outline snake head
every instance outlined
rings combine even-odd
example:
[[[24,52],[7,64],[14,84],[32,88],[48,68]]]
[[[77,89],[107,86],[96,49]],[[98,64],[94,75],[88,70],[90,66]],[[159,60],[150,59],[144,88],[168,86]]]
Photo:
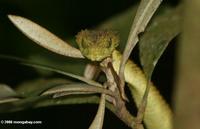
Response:
[[[107,57],[111,56],[112,53],[119,44],[119,37],[117,33],[113,31],[105,30],[83,30],[77,34],[76,37],[76,41],[79,47],[82,54],[87,58],[93,61],[101,61]]]

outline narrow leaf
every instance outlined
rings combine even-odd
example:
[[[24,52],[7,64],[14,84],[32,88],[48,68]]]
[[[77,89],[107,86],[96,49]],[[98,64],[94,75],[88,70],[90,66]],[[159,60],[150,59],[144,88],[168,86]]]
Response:
[[[20,100],[19,98],[12,97],[10,98],[5,98],[0,100],[0,104],[7,103]]]
[[[0,84],[0,98],[12,97],[17,96],[17,94],[12,88],[5,84]]]
[[[83,91],[84,92],[80,91],[74,91],[72,92],[61,92],[53,94],[53,98],[66,97],[66,96],[75,95],[87,95],[94,94],[97,92]]]
[[[0,84],[0,104],[3,103],[11,102],[14,101],[19,100],[19,95],[11,88],[7,85],[5,84]]]
[[[122,61],[121,61],[119,74],[122,81],[121,80],[121,85],[122,95],[124,98],[124,73],[125,65],[134,47],[137,43],[139,41],[138,36],[138,34],[144,31],[146,27],[146,26],[155,12],[156,10],[159,6],[162,1],[163,0],[142,0],[139,6],[134,20],[132,25],[131,30],[129,34],[128,40],[124,51],[123,54]]]
[[[23,97],[29,98],[27,97],[38,96],[42,94],[40,93],[42,93],[48,89],[53,88],[51,87],[56,87],[56,86],[65,84],[74,83],[70,81],[65,79],[59,78],[54,78],[48,79],[38,78],[40,79],[36,79],[25,81],[20,84],[16,87],[16,92],[23,95]]]
[[[64,71],[59,70],[57,69],[42,65],[30,63],[23,63],[23,64],[28,66],[37,68],[51,71],[61,74],[67,76],[71,77],[84,82],[91,85],[102,87],[103,86],[99,83],[92,80],[88,79],[84,77],[69,73],[68,73]]]
[[[28,19],[18,16],[12,15],[8,15],[9,18],[16,27],[21,31],[28,37],[36,43],[51,51],[61,55],[77,58],[84,58],[79,50],[71,46],[53,34],[44,28],[33,22]]]
[[[97,113],[92,123],[89,128],[90,129],[102,129],[103,125],[105,110],[105,94],[102,94],[101,97],[100,102]]]
[[[57,96],[60,94],[62,94],[62,96],[66,94],[67,95],[81,93],[91,94],[92,93],[104,93],[111,96],[114,96],[112,92],[111,91],[106,89],[102,87],[101,89],[101,87],[93,86],[82,83],[73,83],[69,84],[66,84],[57,86],[49,89],[43,92],[41,95],[46,95],[57,94]]]
[[[170,9],[166,12],[164,14],[162,17],[158,17],[154,19],[157,22],[152,21],[152,26],[148,28],[147,33],[145,33],[142,37],[140,41],[139,47],[140,51],[140,59],[147,79],[146,89],[140,105],[139,106],[137,117],[137,121],[142,121],[142,120],[144,116],[145,109],[147,105],[147,100],[151,85],[150,84],[152,73],[160,57],[166,48],[169,43],[180,31],[180,6],[176,9]],[[170,21],[169,19],[170,16]]]
[[[92,85],[101,87],[103,86],[99,83],[94,81],[81,76],[80,76],[70,73],[54,68],[48,67],[50,66],[46,66],[39,64],[37,64],[33,62],[28,61],[24,59],[17,57],[4,55],[0,55],[0,58],[11,60],[17,61],[21,62],[21,64],[36,68],[44,69],[45,70],[51,71],[67,76],[71,77],[84,82],[90,85]]]
[[[123,53],[122,64],[124,65],[125,63],[128,59],[131,53],[131,52],[136,44],[139,40],[137,35],[144,31],[148,23],[155,12],[156,10],[159,6],[162,1],[163,0],[142,0],[139,6],[134,20],[132,25],[131,30],[129,34],[128,40],[124,51]]]

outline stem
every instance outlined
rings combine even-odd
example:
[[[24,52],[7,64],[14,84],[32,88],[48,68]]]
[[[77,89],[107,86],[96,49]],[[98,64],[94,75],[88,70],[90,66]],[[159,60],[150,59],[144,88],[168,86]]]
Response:
[[[129,126],[129,127],[134,128],[135,124],[135,116],[134,118],[126,108],[125,104],[124,102],[121,106],[121,109],[117,108],[118,110],[116,115],[125,123]]]
[[[112,59],[110,58],[106,58],[101,62],[102,70],[105,74],[107,78],[107,84],[109,85],[108,88],[116,94],[115,97],[115,102],[113,103],[114,107],[113,110],[112,110],[115,115],[130,127],[133,129],[135,126],[135,118],[130,114],[125,105],[125,101],[124,101],[122,96],[121,95],[120,87],[117,87],[120,85],[118,81],[119,77],[116,72],[115,73],[112,64]]]

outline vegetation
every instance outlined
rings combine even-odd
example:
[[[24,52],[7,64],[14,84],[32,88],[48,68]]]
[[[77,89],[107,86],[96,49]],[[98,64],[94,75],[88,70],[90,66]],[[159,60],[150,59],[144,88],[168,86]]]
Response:
[[[85,30],[84,25],[74,31],[70,24],[65,25],[70,28],[66,32],[67,38],[60,38],[45,28],[49,28],[44,23],[41,27],[37,19],[24,17],[16,12],[6,12],[1,17],[6,20],[0,23],[7,25],[2,28],[11,28],[14,30],[13,24],[24,34],[30,39],[27,39],[15,29],[14,35],[6,35],[9,42],[5,43],[1,42],[1,61],[2,77],[0,87],[0,111],[2,116],[1,121],[2,129],[9,125],[13,128],[19,128],[13,124],[9,124],[9,120],[15,121],[15,113],[24,114],[28,111],[33,112],[39,110],[47,111],[49,116],[54,114],[49,109],[53,107],[61,108],[60,111],[67,112],[65,108],[74,105],[71,110],[76,107],[78,109],[84,108],[79,104],[85,104],[91,110],[91,104],[98,104],[98,110],[93,109],[93,116],[89,116],[94,120],[85,120],[83,125],[79,126],[75,124],[62,126],[61,128],[78,128],[101,129],[105,126],[105,128],[162,129],[172,129],[173,127],[177,129],[198,128],[198,109],[199,111],[198,92],[199,78],[198,73],[199,69],[198,50],[199,46],[198,43],[200,29],[198,24],[200,20],[195,12],[199,12],[198,8],[200,4],[197,0],[187,1],[171,6],[159,0],[143,0],[137,5],[133,4],[129,9],[111,17],[97,25]],[[167,47],[177,41],[172,41],[181,33],[181,26],[184,33],[180,41],[181,45],[177,45],[178,52],[177,59],[178,64],[175,70],[178,76],[175,85],[173,104],[169,107],[165,100],[155,87],[151,81],[155,67],[159,65],[159,61]],[[109,122],[112,115],[106,116],[105,108],[109,109],[116,116],[128,127],[118,126],[119,122]],[[59,120],[67,121],[68,124],[71,119],[75,118],[75,123],[79,123],[80,112],[72,113],[75,116],[59,116]],[[57,125],[51,126],[47,120],[42,120],[41,128],[44,128],[44,122],[48,124],[48,128],[57,128]],[[131,60],[138,55],[140,68]],[[181,25],[183,9],[185,12],[184,17],[183,28]],[[186,98],[194,93],[194,97],[191,102]],[[21,79],[17,77],[21,75],[13,72],[21,72],[25,74]],[[75,19],[77,23],[84,21],[84,17],[80,19]],[[33,44],[35,43],[49,50],[43,49]],[[39,120],[37,115],[32,121]],[[13,66],[22,70],[11,69]],[[131,58],[131,53],[137,54]],[[170,79],[166,75],[164,80]],[[8,2],[2,2],[4,4],[11,4]],[[184,104],[186,99],[189,104]],[[193,84],[191,89],[187,87]],[[159,73],[158,80],[162,73]],[[6,77],[9,81],[3,80]],[[171,89],[168,86],[165,90]],[[165,93],[162,89],[160,93]],[[167,94],[169,99],[171,94]],[[86,114],[91,114],[89,110]],[[70,29],[73,30],[70,35]],[[167,60],[165,64],[170,63]],[[170,108],[175,107],[173,111]],[[21,120],[27,120],[22,117]],[[9,41],[13,41],[12,45]],[[25,42],[33,42],[29,44]],[[12,79],[16,77],[16,81]],[[74,11],[73,15],[77,14]],[[4,5],[2,8],[8,6]],[[171,76],[173,74],[167,73]],[[9,19],[6,19],[7,15]],[[70,20],[74,17],[70,17]]]

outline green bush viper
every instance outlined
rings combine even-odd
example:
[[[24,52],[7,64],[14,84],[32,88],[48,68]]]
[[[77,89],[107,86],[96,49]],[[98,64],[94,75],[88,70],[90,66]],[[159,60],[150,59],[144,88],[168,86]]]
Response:
[[[120,52],[116,51],[115,49],[118,45],[119,39],[117,33],[112,31],[106,30],[96,30],[92,31],[86,30],[82,30],[82,31],[78,33],[76,37],[77,38],[76,40],[83,55],[89,59],[93,61],[100,61],[105,58],[111,55],[112,54],[113,64],[114,70],[119,71],[120,62],[121,60],[121,56]],[[172,113],[169,107],[152,83],[149,83],[152,85],[151,88],[148,99],[148,102],[144,118],[144,121],[148,129],[172,129]],[[145,76],[139,67],[134,63],[130,61],[128,61],[125,68],[125,81],[128,83],[135,101],[137,106],[139,105],[144,94],[145,89],[147,80],[146,80]]]
[[[146,110],[144,118],[144,121],[146,125],[147,129],[172,129],[172,114],[171,110],[168,105],[162,97],[159,92],[156,88],[152,83],[150,83],[151,87],[148,98],[148,101]],[[132,94],[137,106],[139,105],[142,99],[145,89],[146,85],[146,81],[145,76],[141,69],[132,61],[129,60],[126,65],[125,70],[125,81],[130,85],[128,85],[132,93]],[[113,65],[115,70],[119,72],[120,60],[122,56],[120,52],[116,50],[112,53]]]

